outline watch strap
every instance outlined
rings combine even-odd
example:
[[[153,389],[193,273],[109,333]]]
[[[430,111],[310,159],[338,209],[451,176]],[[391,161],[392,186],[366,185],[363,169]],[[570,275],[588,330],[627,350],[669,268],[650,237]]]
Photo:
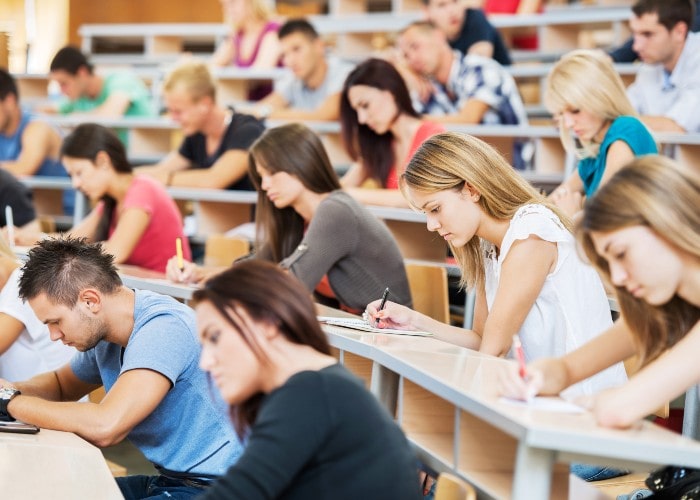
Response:
[[[10,401],[16,396],[21,394],[20,390],[13,389],[15,390],[2,389],[2,394],[0,397],[0,421],[15,421],[15,418],[12,417],[7,408]],[[9,397],[7,396],[9,392]]]

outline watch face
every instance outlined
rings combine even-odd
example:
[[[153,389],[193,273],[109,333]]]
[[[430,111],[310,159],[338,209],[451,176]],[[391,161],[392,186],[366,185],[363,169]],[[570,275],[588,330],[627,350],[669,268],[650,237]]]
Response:
[[[16,389],[10,388],[3,388],[1,389],[0,390],[0,399],[4,399],[8,400],[18,392],[20,392]]]

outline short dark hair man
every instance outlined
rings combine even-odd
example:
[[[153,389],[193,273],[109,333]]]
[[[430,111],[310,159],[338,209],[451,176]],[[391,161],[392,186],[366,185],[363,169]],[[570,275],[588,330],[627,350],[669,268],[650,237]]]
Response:
[[[488,20],[482,10],[464,7],[461,0],[423,0],[425,18],[445,34],[451,47],[465,54],[479,55],[493,58],[502,65],[510,65],[511,61],[507,48],[499,32]]]
[[[700,106],[700,34],[689,32],[694,15],[694,4],[689,0],[639,0],[632,8],[633,16],[629,22],[634,38],[633,47],[643,62],[634,83],[628,88],[628,94],[632,103],[642,117],[642,121],[654,131],[689,132],[700,132],[700,115],[697,111]]]
[[[59,158],[61,143],[61,137],[55,129],[45,122],[37,119],[29,113],[22,110],[19,92],[16,82],[12,75],[0,67],[0,167],[15,176],[27,176],[31,175],[68,177],[67,172],[61,164]],[[64,213],[73,214],[75,192],[71,190],[64,193]],[[8,204],[1,201],[2,205]],[[31,198],[29,202],[31,207]]]
[[[139,498],[176,491],[181,495],[197,495],[215,477],[222,474],[237,458],[241,450],[224,410],[211,399],[206,376],[198,367],[200,349],[193,310],[169,297],[124,287],[110,256],[103,252],[99,244],[89,244],[79,238],[46,239],[30,251],[19,285],[19,297],[28,301],[38,318],[48,326],[52,340],[73,346],[79,351],[68,364],[58,369],[15,384],[0,379],[0,417],[14,418],[46,428],[74,432],[97,446],[107,446],[128,438],[161,472],[156,476],[129,476],[116,479],[126,498]],[[103,384],[107,394],[100,403],[72,403]]]
[[[63,94],[68,98],[68,102],[61,105],[57,111],[63,114],[80,113],[108,117],[133,116],[154,116],[154,111],[147,88],[137,76],[130,72],[121,71],[102,76],[95,73],[93,66],[78,48],[71,46],[66,46],[57,52],[50,64],[50,77],[58,83]]]
[[[306,19],[290,19],[278,30],[283,64],[290,70],[291,74],[275,82],[274,91],[255,106],[252,112],[258,116],[282,119],[335,120],[339,119],[339,110],[340,94],[346,77],[353,68],[352,64],[342,61],[335,57],[326,55],[324,43],[315,29]]]

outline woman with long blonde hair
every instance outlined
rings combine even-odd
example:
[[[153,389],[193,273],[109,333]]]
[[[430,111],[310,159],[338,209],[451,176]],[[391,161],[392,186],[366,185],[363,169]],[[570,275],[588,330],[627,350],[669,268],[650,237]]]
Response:
[[[552,194],[552,200],[570,216],[581,210],[582,196],[590,196],[622,167],[637,156],[657,153],[657,148],[653,138],[644,124],[638,119],[637,114],[628,98],[622,81],[608,57],[600,51],[588,50],[576,50],[565,55],[552,69],[547,79],[544,103],[558,122],[562,142],[566,150],[574,154],[578,159],[577,170],[566,179]]]
[[[587,256],[605,278],[614,286],[620,307],[621,317],[614,326],[581,348],[561,358],[538,360],[528,366],[529,381],[524,382],[511,371],[503,375],[502,392],[515,397],[523,397],[528,394],[556,394],[573,384],[635,354],[639,357],[641,369],[626,385],[598,393],[588,401],[599,424],[608,427],[628,427],[700,381],[700,367],[695,356],[700,348],[700,211],[700,174],[667,158],[653,155],[635,160],[612,178],[587,204],[577,233]]]
[[[480,139],[455,133],[443,133],[428,139],[416,153],[401,178],[401,189],[411,206],[426,214],[428,230],[436,232],[448,242],[460,265],[464,285],[475,288],[477,295],[472,330],[466,330],[441,323],[410,309],[390,303],[380,312],[378,301],[371,303],[366,311],[384,327],[432,331],[440,339],[497,356],[506,355],[511,348],[514,335],[519,334],[527,360],[565,353],[577,348],[611,325],[611,317],[605,292],[596,272],[577,257],[569,219],[517,174],[499,153]],[[618,365],[600,377],[577,388],[577,392],[590,393],[595,389],[625,382],[623,365]]]

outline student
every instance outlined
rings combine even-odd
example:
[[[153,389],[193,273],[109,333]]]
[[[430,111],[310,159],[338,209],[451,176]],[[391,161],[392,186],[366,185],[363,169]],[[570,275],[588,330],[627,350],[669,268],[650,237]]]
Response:
[[[500,34],[488,20],[481,9],[465,8],[461,0],[422,0],[424,13],[427,20],[434,24],[439,30],[443,32],[452,48],[458,50],[464,55],[469,54],[492,58],[502,65],[510,65],[511,61],[507,48]]]
[[[544,0],[483,0],[483,11],[488,16],[505,14],[530,15],[542,13],[544,8]],[[523,28],[515,28],[509,31],[509,46],[514,49],[531,50],[537,50],[539,45],[536,27],[525,27]]]
[[[420,499],[414,455],[399,427],[362,384],[331,356],[328,342],[316,319],[314,305],[299,282],[272,264],[254,259],[236,264],[229,270],[207,282],[204,288],[195,292],[197,321],[202,344],[201,367],[211,374],[224,400],[230,405],[233,424],[239,436],[246,439],[246,449],[238,462],[206,492],[203,499],[302,498],[356,499],[361,498]]]
[[[94,124],[81,124],[64,141],[61,152],[63,162],[71,176],[75,188],[80,190],[92,201],[98,203],[88,216],[68,233],[74,237],[84,237],[91,241],[104,241],[105,251],[113,255],[116,263],[130,264],[164,273],[167,261],[176,245],[176,238],[182,238],[184,254],[189,258],[191,254],[188,241],[184,234],[181,216],[174,202],[160,184],[145,176],[134,175],[123,145],[114,133],[104,127]],[[17,242],[24,245],[30,244],[47,235],[38,235],[34,232],[20,230],[15,232]]]
[[[252,186],[246,175],[249,147],[262,133],[264,126],[254,117],[217,105],[215,83],[207,67],[200,62],[187,62],[174,69],[166,78],[163,86],[165,103],[170,117],[178,123],[185,137],[179,149],[170,153],[160,162],[154,166],[139,168],[136,172],[152,176],[167,186],[251,190]]]
[[[544,101],[549,110],[558,121],[561,139],[566,150],[575,154],[579,159],[577,170],[552,193],[552,199],[567,215],[572,216],[581,210],[581,193],[589,197],[624,165],[637,156],[656,153],[657,149],[655,141],[643,123],[636,117],[636,113],[627,96],[621,79],[604,53],[590,50],[575,50],[562,57],[552,69],[547,79]]]
[[[429,22],[418,21],[411,24],[401,32],[399,39],[399,47],[409,67],[417,73],[429,78],[434,88],[428,99],[417,103],[420,111],[426,112],[442,122],[482,124],[498,124],[511,125],[528,123],[524,107],[513,78],[500,64],[488,58],[470,54],[464,55],[450,48],[444,34]]]
[[[633,49],[634,41],[634,37],[630,37],[626,42],[610,51],[610,56],[615,63],[633,63],[639,59],[639,54]],[[691,31],[696,32],[700,31],[700,0],[694,0],[694,14]]]
[[[463,285],[476,288],[477,296],[472,330],[449,326],[403,306],[388,302],[383,310],[378,310],[379,300],[367,305],[367,312],[382,327],[431,331],[439,339],[492,355],[503,356],[509,352],[514,333],[521,337],[526,360],[532,360],[573,351],[611,325],[611,316],[605,291],[595,271],[578,258],[569,220],[515,172],[493,148],[477,138],[455,133],[443,133],[428,139],[413,157],[402,177],[402,191],[412,206],[426,214],[428,230],[436,232],[448,242],[461,268]],[[600,376],[577,387],[574,392],[587,393],[625,381],[624,367],[620,363]]]
[[[250,175],[258,191],[256,214],[257,238],[255,246],[256,257],[274,262],[291,271],[319,301],[357,313],[364,309],[365,304],[388,286],[395,302],[411,305],[411,297],[402,257],[388,228],[340,188],[340,184],[319,138],[303,124],[288,124],[268,130],[251,148]],[[187,262],[183,272],[178,268],[177,259],[172,258],[167,269],[168,277],[179,282],[198,281],[211,274]]]
[[[638,72],[635,81],[628,89],[628,94],[633,105],[642,116],[642,121],[655,132],[700,132],[700,115],[696,111],[700,105],[700,34],[689,32],[693,17],[693,5],[690,0],[639,0],[632,8],[633,16],[630,22],[630,27],[634,36],[634,48],[644,63]]]
[[[72,46],[66,46],[57,52],[50,64],[50,78],[58,83],[62,93],[69,99],[56,110],[61,114],[78,113],[103,117],[140,116],[154,116],[154,111],[147,88],[139,78],[130,72],[115,72],[105,76],[96,75],[92,65],[81,51]]]
[[[373,205],[396,206],[406,206],[405,200],[398,191],[398,179],[412,156],[425,139],[444,130],[442,125],[423,119],[413,108],[407,87],[398,71],[389,63],[380,59],[368,59],[353,70],[345,81],[340,102],[341,123],[344,146],[349,155],[355,162],[341,180],[343,188],[362,203]],[[374,181],[382,189],[367,189],[360,187],[368,180]]]
[[[502,374],[501,386],[504,394],[521,398],[528,394],[553,395],[617,362],[636,354],[642,368],[629,382],[621,387],[600,392],[586,401],[600,426],[625,428],[632,425],[700,381],[700,372],[695,355],[700,347],[700,216],[697,208],[700,203],[700,178],[694,170],[663,157],[651,155],[637,159],[621,170],[587,202],[577,235],[587,256],[605,278],[614,286],[622,315],[614,326],[589,343],[563,357],[537,360],[527,366],[529,378],[526,384],[510,369]]]
[[[111,256],[103,251],[99,245],[72,238],[46,239],[30,251],[19,282],[19,297],[29,303],[39,320],[47,325],[52,339],[74,347],[79,351],[69,363],[52,372],[43,373],[23,382],[0,381],[0,413],[5,420],[17,419],[43,428],[74,432],[96,446],[105,447],[129,439],[159,471],[156,476],[131,476],[116,478],[122,492],[127,500],[149,497],[193,498],[231,465],[241,453],[241,446],[227,423],[224,410],[211,397],[206,375],[196,366],[200,352],[193,310],[169,297],[146,291],[129,289],[122,284]],[[73,402],[103,385],[107,394],[100,403]]]
[[[0,379],[13,380],[25,380],[37,374],[56,369],[68,362],[76,350],[59,343],[51,341],[47,327],[35,315],[30,306],[18,297],[18,284],[20,276],[20,264],[12,251],[2,238],[0,238]]]
[[[33,175],[46,176],[67,177],[68,175],[59,160],[59,154],[61,139],[57,131],[46,123],[36,119],[30,114],[23,111],[20,104],[19,92],[15,79],[4,69],[0,68],[0,167],[15,176],[29,176]],[[75,191],[71,190],[66,190],[63,196],[63,203],[64,213],[73,215]]]
[[[277,34],[280,24],[272,19],[272,13],[265,0],[220,0],[223,8],[225,20],[230,24],[232,32],[216,50],[211,61],[212,66],[217,67],[232,66],[242,68],[250,67],[255,68],[272,68],[278,66],[280,55],[280,47]],[[257,101],[269,94],[272,86],[265,84],[256,86],[249,92],[248,99]]]
[[[341,89],[346,76],[354,66],[335,57],[326,55],[324,43],[312,25],[306,19],[293,19],[288,21],[279,29],[278,36],[280,40],[283,64],[291,71],[289,75],[275,82],[274,91],[259,102],[252,112],[256,116],[263,118],[305,120],[337,120],[339,116],[339,102]]]

